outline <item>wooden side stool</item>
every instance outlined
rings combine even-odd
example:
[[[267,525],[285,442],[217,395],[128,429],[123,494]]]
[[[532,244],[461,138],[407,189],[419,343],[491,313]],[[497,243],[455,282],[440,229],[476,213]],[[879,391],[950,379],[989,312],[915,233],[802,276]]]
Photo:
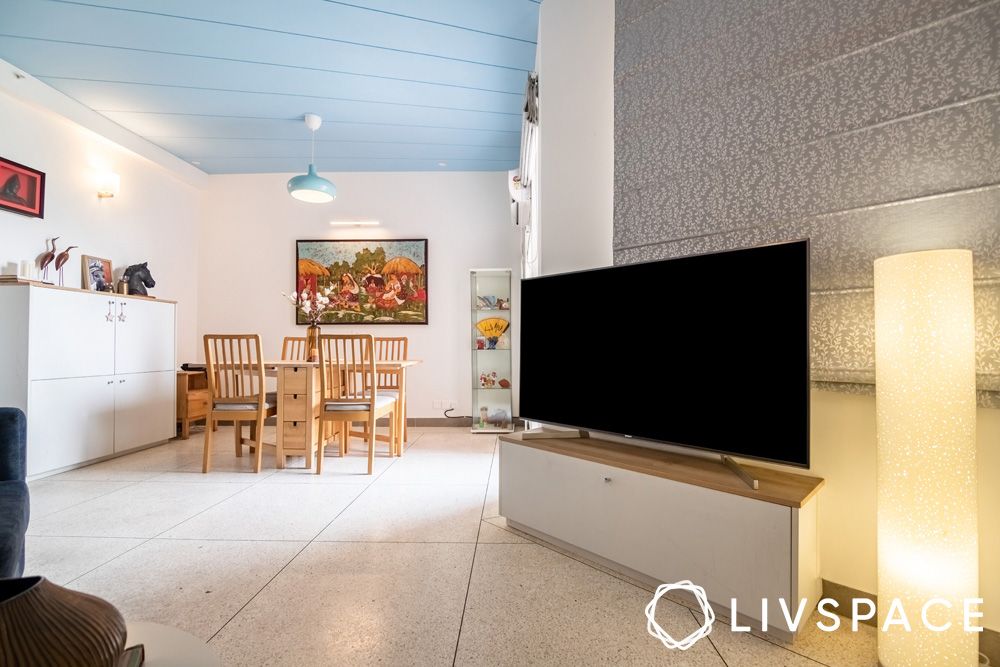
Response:
[[[190,424],[195,421],[206,419],[211,406],[211,396],[205,371],[177,371],[176,418],[180,425],[181,438],[187,440],[190,436]],[[206,422],[206,428],[210,427]]]

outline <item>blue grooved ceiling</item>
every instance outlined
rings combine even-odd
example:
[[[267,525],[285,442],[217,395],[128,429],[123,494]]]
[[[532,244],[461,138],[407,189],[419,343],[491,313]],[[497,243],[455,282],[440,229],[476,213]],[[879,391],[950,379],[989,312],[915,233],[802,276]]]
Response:
[[[80,0],[20,0],[4,3],[0,25],[0,57],[208,173],[303,172],[309,158],[309,133],[300,119],[305,112],[318,113],[325,121],[316,136],[316,168],[326,171],[504,170],[517,166],[525,79],[534,66],[539,4],[533,0],[357,0],[348,3],[331,0]]]

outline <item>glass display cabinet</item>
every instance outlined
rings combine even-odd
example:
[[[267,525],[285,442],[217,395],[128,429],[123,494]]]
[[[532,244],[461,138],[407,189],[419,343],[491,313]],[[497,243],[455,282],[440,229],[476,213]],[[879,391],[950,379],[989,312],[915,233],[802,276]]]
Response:
[[[472,344],[472,433],[504,433],[513,431],[511,323],[511,269],[471,269]]]

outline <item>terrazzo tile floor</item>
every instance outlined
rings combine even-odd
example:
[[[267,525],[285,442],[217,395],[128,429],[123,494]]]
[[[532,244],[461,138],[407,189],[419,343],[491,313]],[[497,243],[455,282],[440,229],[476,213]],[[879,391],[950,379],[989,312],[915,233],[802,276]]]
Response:
[[[210,475],[200,473],[202,434],[31,483],[32,517],[28,532],[26,572],[108,599],[131,621],[152,621],[178,627],[208,642],[225,665],[607,665],[865,667],[876,665],[874,631],[822,633],[815,629],[815,617],[791,646],[753,635],[731,633],[726,622],[717,622],[711,635],[686,652],[668,650],[646,633],[644,607],[651,597],[650,588],[507,527],[498,507],[498,451],[495,438],[454,428],[412,429],[406,455],[394,460],[380,451],[373,476],[364,475],[365,457],[359,440],[348,458],[327,457],[321,477],[294,466],[278,472],[266,448],[263,473],[251,474],[252,458],[234,456],[231,428],[221,428]],[[701,616],[682,604],[663,599],[656,609],[659,624],[679,637],[700,626]]]

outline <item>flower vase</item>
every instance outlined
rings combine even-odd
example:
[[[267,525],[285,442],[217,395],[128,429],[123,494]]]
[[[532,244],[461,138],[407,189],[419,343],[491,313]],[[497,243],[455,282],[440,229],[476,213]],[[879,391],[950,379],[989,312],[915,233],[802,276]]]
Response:
[[[4,645],[0,655],[0,663],[14,665],[78,665],[82,667],[116,666],[124,651],[126,639],[126,626],[122,615],[108,602],[100,598],[58,586],[43,577],[34,576],[17,579],[0,579],[0,627]]]
[[[312,324],[307,328],[306,337],[306,341],[307,361],[311,362],[315,362],[319,360],[319,338],[321,333],[321,329],[317,324]]]

